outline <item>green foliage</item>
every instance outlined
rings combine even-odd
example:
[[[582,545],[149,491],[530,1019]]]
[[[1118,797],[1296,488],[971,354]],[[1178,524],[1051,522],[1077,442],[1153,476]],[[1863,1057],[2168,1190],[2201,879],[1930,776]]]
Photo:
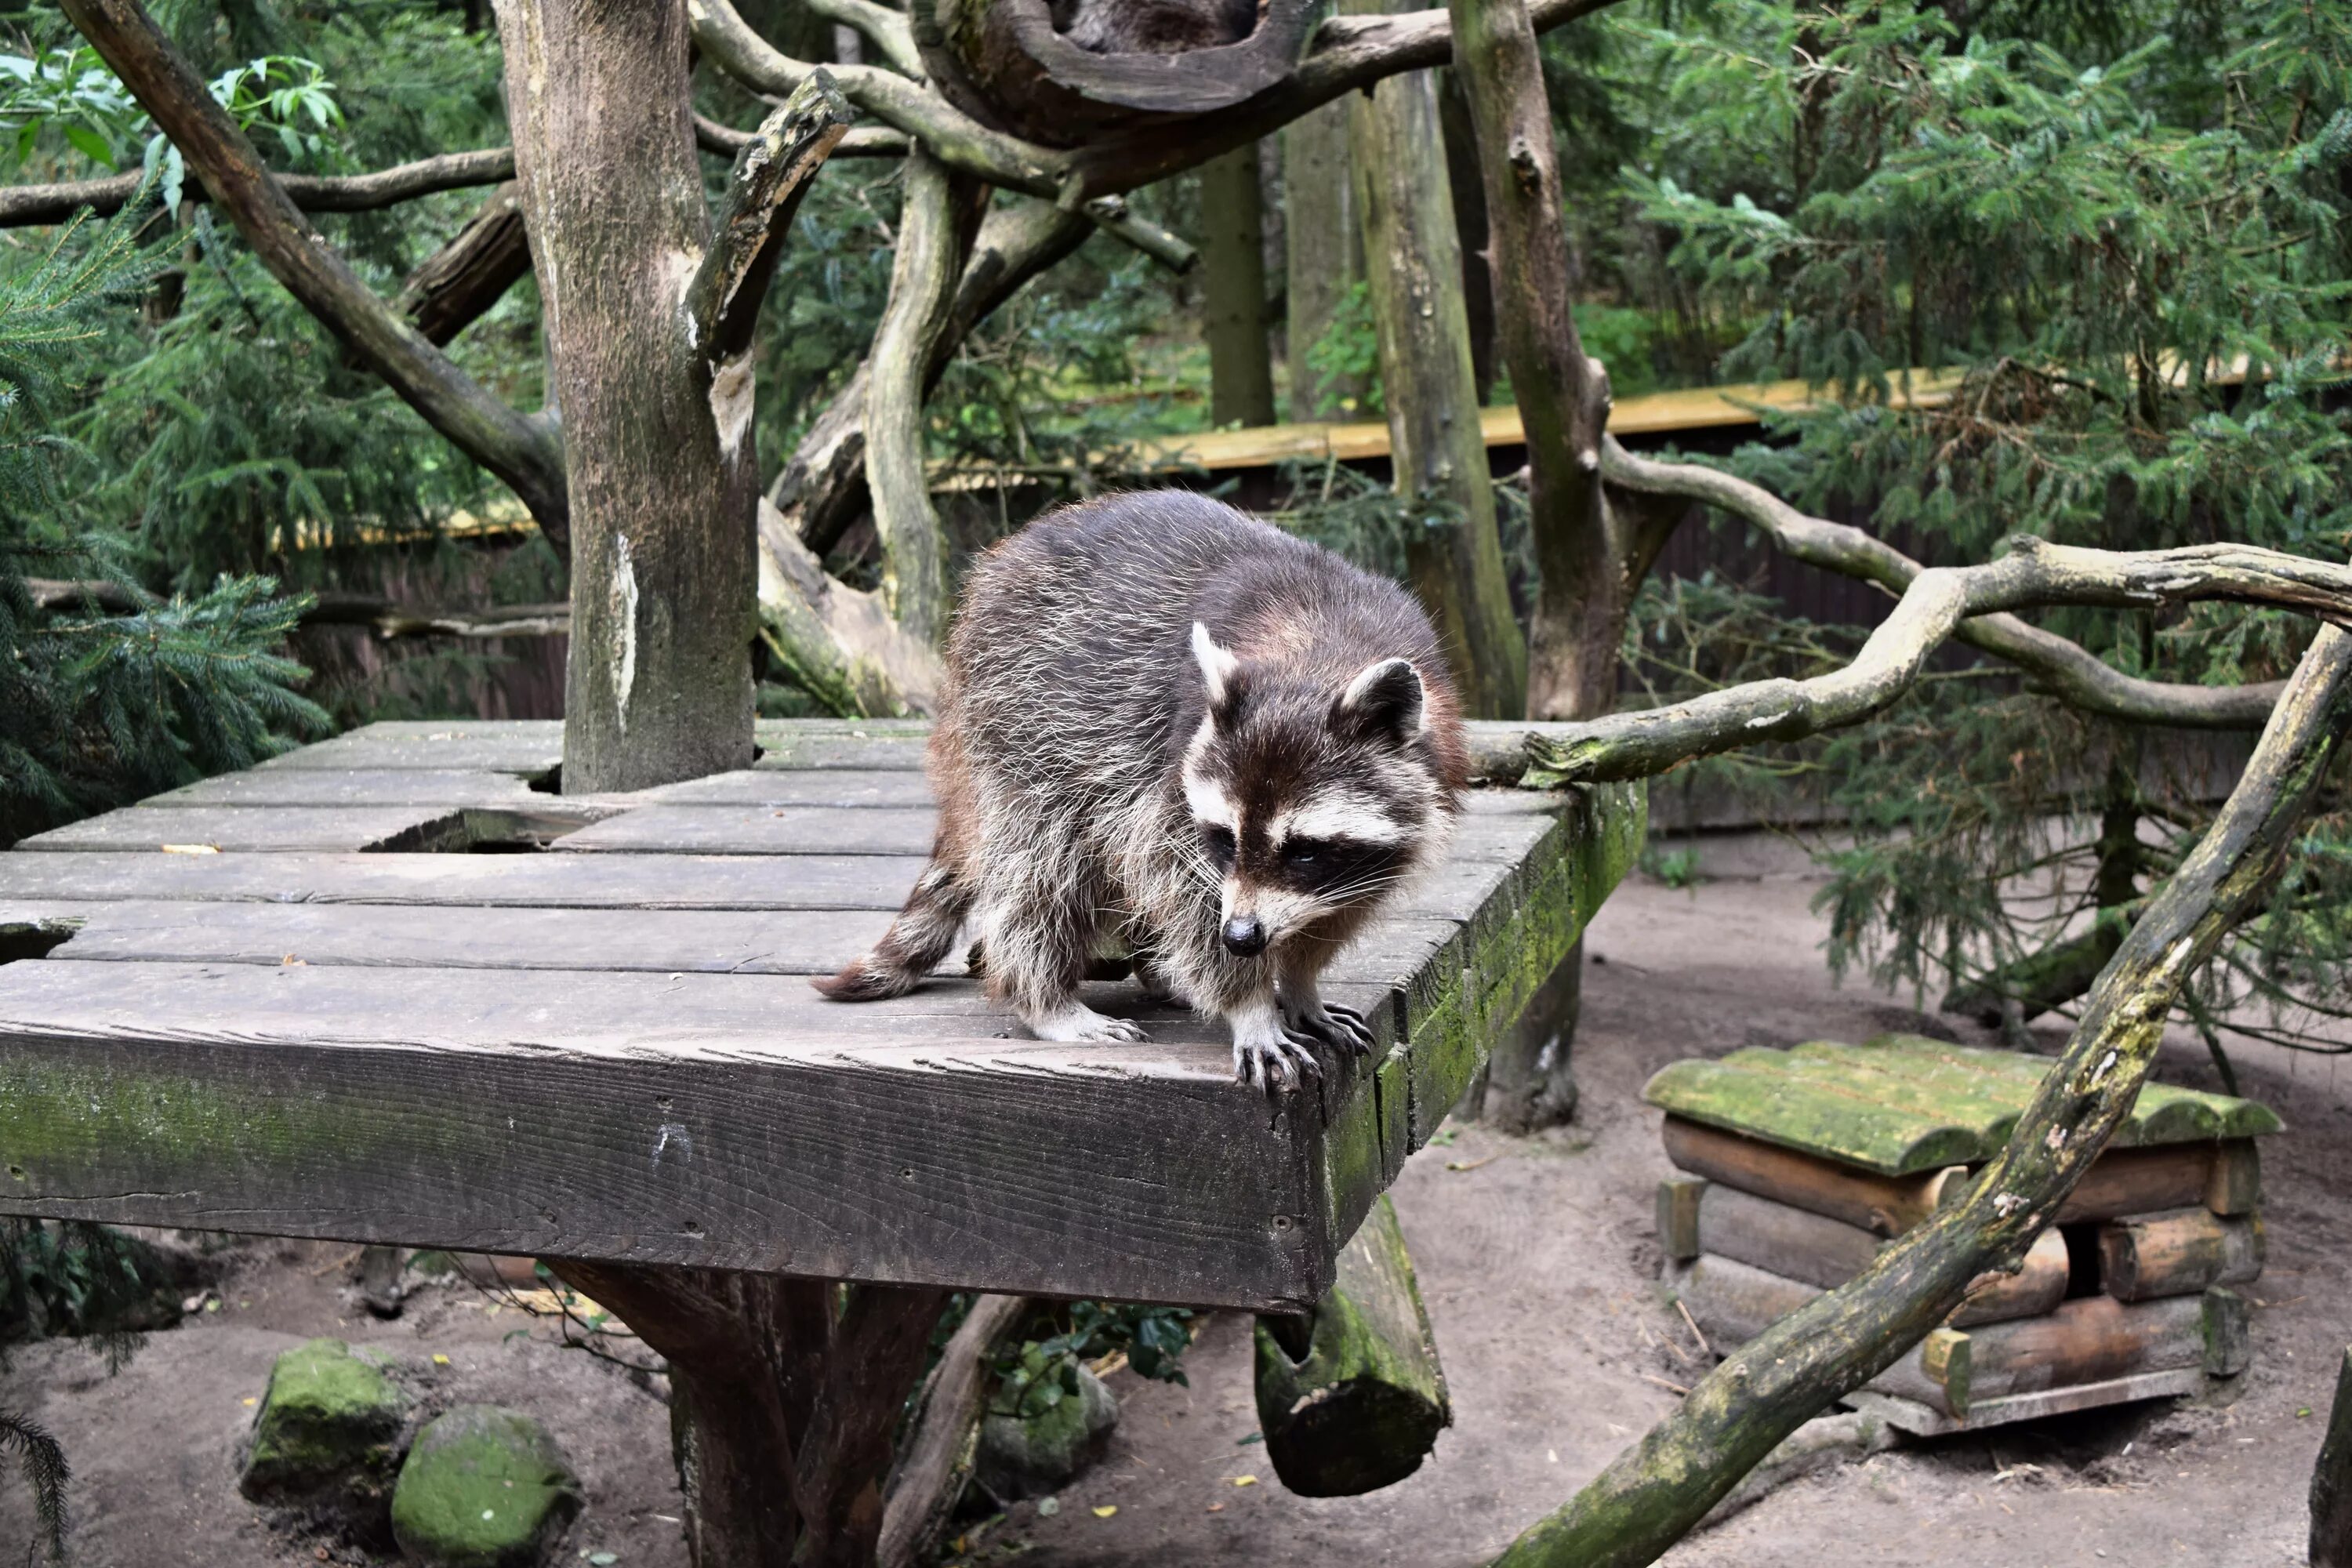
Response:
[[[34,1496],[37,1538],[33,1545],[54,1565],[65,1563],[66,1489],[71,1473],[62,1447],[46,1429],[28,1418],[0,1409],[0,1454],[15,1451],[21,1472]]]
[[[1682,142],[1626,177],[1647,221],[1673,237],[1668,270],[1722,319],[1748,323],[1719,370],[1725,379],[1802,375],[1861,402],[1780,423],[1784,445],[1744,450],[1734,465],[1811,510],[1866,500],[1879,531],[1908,531],[1935,559],[1983,560],[2020,528],[2055,541],[2126,550],[2232,539],[2342,560],[2352,533],[2352,443],[2334,387],[2352,313],[2340,168],[2352,147],[2352,8],[2274,1],[2235,7],[2176,5],[1985,8],[1971,29],[1948,7],[1907,4],[1831,11],[1742,3],[1708,7],[1687,31],[1650,26],[1639,37],[1676,61],[1666,91],[1688,113]],[[1828,889],[1833,963],[1867,963],[1886,982],[1971,977],[2031,951],[2092,907],[2127,901],[2166,874],[2207,821],[2210,789],[2179,751],[1975,677],[1945,681],[1819,751],[1863,835]],[[2194,683],[2273,679],[2290,668],[2308,632],[2291,617],[2210,608],[2173,616],[2084,610],[2042,617],[2126,672]],[[2338,1006],[2347,931],[2312,889],[2261,922],[2203,980],[2202,1002],[2252,1027],[2247,1010]],[[1906,409],[1885,403],[1916,369],[1940,376]],[[2327,884],[2334,857],[2315,851],[2308,877]]]
[[[84,455],[47,426],[111,313],[152,274],[152,261],[134,245],[135,214],[108,226],[79,247],[80,226],[70,227],[38,266],[0,280],[0,845],[85,812],[105,808],[225,769],[247,766],[285,747],[289,736],[323,729],[324,714],[291,689],[306,672],[275,650],[297,623],[303,602],[279,597],[270,578],[223,578],[200,591],[163,599],[145,592],[121,567],[128,544],[120,534],[59,526],[60,469]],[[87,592],[40,607],[26,578],[35,575],[91,582]],[[101,609],[100,595],[129,608]]]
[[[1063,1324],[1056,1332],[1011,1347],[994,1366],[1000,1381],[992,1408],[997,1414],[1029,1419],[1079,1394],[1078,1370],[1081,1365],[1124,1352],[1130,1367],[1145,1378],[1184,1384],[1189,1382],[1180,1362],[1191,1341],[1189,1309],[1081,1301],[1062,1307]]]
[[[1324,332],[1307,351],[1307,365],[1317,379],[1317,405],[1335,406],[1342,416],[1379,416],[1385,414],[1386,405],[1379,360],[1377,336],[1368,283],[1359,279],[1337,300]],[[1361,400],[1339,397],[1337,388],[1360,385],[1365,389]]]

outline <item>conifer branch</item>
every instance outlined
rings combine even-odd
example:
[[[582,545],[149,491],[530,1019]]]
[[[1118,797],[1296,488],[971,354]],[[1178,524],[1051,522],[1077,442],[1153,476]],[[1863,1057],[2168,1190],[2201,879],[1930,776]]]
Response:
[[[2123,674],[2078,644],[2004,613],[1965,620],[1954,632],[1958,639],[2015,665],[2055,698],[2084,712],[2125,722],[2218,730],[2257,730],[2264,723],[2284,685],[2278,681],[2224,688],[2149,680]],[[1695,464],[1664,462],[1633,456],[1612,437],[1602,445],[1603,477],[1610,484],[1647,494],[1677,496],[1715,506],[1755,526],[1780,552],[1813,566],[1875,584],[1899,595],[1925,570],[1918,563],[1860,529],[1809,516],[1749,480]]]
[[[355,176],[319,176],[282,174],[276,176],[279,186],[297,207],[305,212],[348,212],[377,210],[446,191],[497,184],[513,177],[513,158],[509,147],[443,154]],[[144,176],[137,172],[100,179],[0,187],[0,228],[60,224],[85,208],[102,217],[118,212],[137,192]],[[210,199],[200,180],[190,181],[185,194],[193,200]]]
[[[250,142],[137,0],[61,0],[67,15],[181,153],[264,265],[288,290],[433,426],[511,488],[558,546],[567,538],[568,509],[561,445],[550,429],[508,405],[467,375],[368,287],[311,226]]]
[[[2204,838],[2158,894],[2101,974],[2064,1052],[2052,1066],[2002,1151],[1979,1173],[1962,1202],[1890,1244],[1864,1273],[1786,1317],[1723,1361],[1676,1408],[1561,1508],[1523,1534],[1491,1568],[1633,1568],[1652,1563],[1696,1525],[1749,1470],[1814,1414],[1886,1368],[1945,1319],[1980,1274],[2014,1264],[2109,1142],[2135,1102],[2185,984],[2266,896],[2322,783],[2352,731],[2352,635],[2333,625],[2322,628],[2283,694],[2241,779]]]
[[[2218,601],[2294,609],[2334,621],[2352,619],[2352,568],[2242,544],[2212,544],[2143,552],[2123,552],[2056,545],[2023,535],[2011,541],[2011,553],[1982,566],[1920,570],[1848,667],[1806,680],[1771,679],[1746,683],[1669,705],[1532,731],[1527,742],[1533,760],[1568,782],[1603,782],[1652,776],[1689,760],[1764,742],[1789,742],[1859,721],[1890,705],[1914,684],[1932,653],[1969,617],[2054,604],[2160,611],[2193,602]]]

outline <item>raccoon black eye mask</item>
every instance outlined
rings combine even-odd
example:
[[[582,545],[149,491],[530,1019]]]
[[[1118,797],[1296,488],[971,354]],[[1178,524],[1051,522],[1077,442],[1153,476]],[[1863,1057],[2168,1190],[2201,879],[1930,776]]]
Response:
[[[1467,769],[1458,702],[1429,621],[1404,589],[1212,500],[1171,490],[1104,499],[1043,517],[976,563],[949,649],[949,680],[929,759],[941,818],[930,862],[884,941],[817,988],[842,1001],[901,994],[946,957],[968,925],[981,942],[987,990],[1045,1040],[1142,1039],[1140,1027],[1087,1007],[1078,989],[1097,952],[1126,950],[1145,988],[1227,1020],[1237,1079],[1273,1089],[1323,1077],[1322,1051],[1363,1052],[1372,1041],[1364,1019],[1319,997],[1319,975],[1411,876],[1443,853]]]

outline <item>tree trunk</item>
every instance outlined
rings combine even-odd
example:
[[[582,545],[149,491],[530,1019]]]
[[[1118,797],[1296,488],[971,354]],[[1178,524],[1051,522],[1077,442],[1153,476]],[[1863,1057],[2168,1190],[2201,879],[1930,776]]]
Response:
[[[1289,418],[1301,421],[1358,414],[1369,387],[1360,376],[1335,376],[1327,386],[1310,363],[1314,348],[1326,336],[1341,302],[1365,274],[1361,232],[1356,216],[1348,153],[1348,109],[1343,103],[1319,107],[1284,128],[1282,136],[1286,262],[1286,353],[1289,373]]]
[[[1624,616],[1639,581],[1603,501],[1600,450],[1610,403],[1606,375],[1581,350],[1572,315],[1574,266],[1562,220],[1562,196],[1540,64],[1525,0],[1453,0],[1454,51],[1483,167],[1502,351],[1527,433],[1531,528],[1542,583],[1529,635],[1528,717],[1578,720],[1613,707]]]
[[[2347,1349],[2341,1364],[2325,1437],[2314,1471],[2309,1492],[2310,1525],[2308,1549],[2309,1568],[2352,1568],[2352,1349]]]
[[[1396,489],[1412,513],[1407,556],[1412,584],[1438,627],[1471,716],[1517,717],[1526,708],[1526,649],[1510,605],[1501,555],[1490,477],[1478,415],[1460,285],[1462,260],[1446,178],[1433,74],[1424,71],[1391,78],[1349,101],[1350,153],[1366,256],[1382,260],[1367,269],[1388,405]],[[1384,11],[1380,0],[1349,0],[1350,11]]]
[[[943,1290],[574,1260],[549,1260],[558,1277],[614,1313],[667,1362],[670,1377],[673,1446],[685,1500],[684,1532],[694,1568],[873,1568],[884,1514],[880,1486],[903,1405],[922,1371],[929,1338],[948,1297]]]
[[[1205,331],[1211,363],[1211,424],[1214,426],[1272,425],[1276,416],[1264,255],[1264,214],[1257,147],[1251,143],[1204,163],[1201,177]]]
[[[1497,374],[1496,316],[1491,268],[1489,226],[1477,143],[1467,99],[1458,71],[1451,68],[1439,72],[1439,100],[1449,184],[1463,258],[1463,288],[1475,395],[1482,407],[1490,398]]]
[[[685,6],[659,0],[501,0],[499,10],[516,158],[550,345],[552,399],[562,410],[572,526],[572,629],[567,674],[564,786],[568,794],[630,790],[749,765],[752,755],[754,592],[753,524],[757,492],[749,363],[731,360],[716,379],[687,329],[686,294],[712,235],[686,92],[689,34]]]

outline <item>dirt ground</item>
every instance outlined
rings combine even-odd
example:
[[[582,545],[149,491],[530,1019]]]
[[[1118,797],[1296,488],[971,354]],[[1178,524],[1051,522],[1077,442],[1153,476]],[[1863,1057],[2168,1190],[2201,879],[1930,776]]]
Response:
[[[1189,1388],[1114,1379],[1126,1403],[1110,1458],[1068,1489],[1051,1518],[1028,1503],[971,1542],[975,1560],[1060,1568],[1227,1563],[1435,1568],[1482,1563],[1661,1416],[1699,1369],[1688,1331],[1658,1293],[1651,1195],[1666,1166],[1639,1088],[1655,1068],[1680,1057],[1918,1025],[1904,1001],[1828,982],[1801,861],[1767,847],[1716,841],[1706,862],[1723,875],[1687,891],[1630,880],[1594,924],[1577,1061],[1583,1099],[1574,1127],[1523,1141],[1470,1129],[1413,1158],[1394,1192],[1453,1389],[1457,1422],[1417,1475],[1357,1500],[1302,1500],[1281,1489],[1255,1440],[1245,1319],[1211,1318],[1188,1359]],[[2338,1087],[2332,1063],[2247,1047],[2238,1058],[2244,1090],[2278,1109],[2290,1131],[2265,1146],[2270,1268],[2255,1286],[2254,1365],[2227,1409],[2161,1402],[1911,1446],[1789,1484],[1669,1553],[1672,1568],[2018,1568],[2114,1563],[2262,1568],[2302,1563],[2305,1491],[2346,1338],[2352,1269],[2352,1074]],[[429,1287],[392,1323],[368,1319],[346,1283],[348,1247],[252,1242],[230,1249],[218,1306],[147,1341],[118,1373],[74,1343],[31,1346],[0,1382],[0,1399],[54,1429],[74,1463],[80,1568],[195,1568],[319,1562],[316,1544],[276,1531],[235,1493],[236,1450],[277,1352],[319,1333],[383,1346],[412,1367],[431,1399],[509,1404],[543,1419],[581,1470],[589,1501],[561,1558],[606,1553],[631,1568],[685,1568],[660,1385],[556,1345],[553,1332],[460,1284]],[[0,1477],[0,1562],[30,1530],[24,1489]],[[2170,1081],[2217,1088],[2200,1047],[2176,1040],[2160,1070]]]

